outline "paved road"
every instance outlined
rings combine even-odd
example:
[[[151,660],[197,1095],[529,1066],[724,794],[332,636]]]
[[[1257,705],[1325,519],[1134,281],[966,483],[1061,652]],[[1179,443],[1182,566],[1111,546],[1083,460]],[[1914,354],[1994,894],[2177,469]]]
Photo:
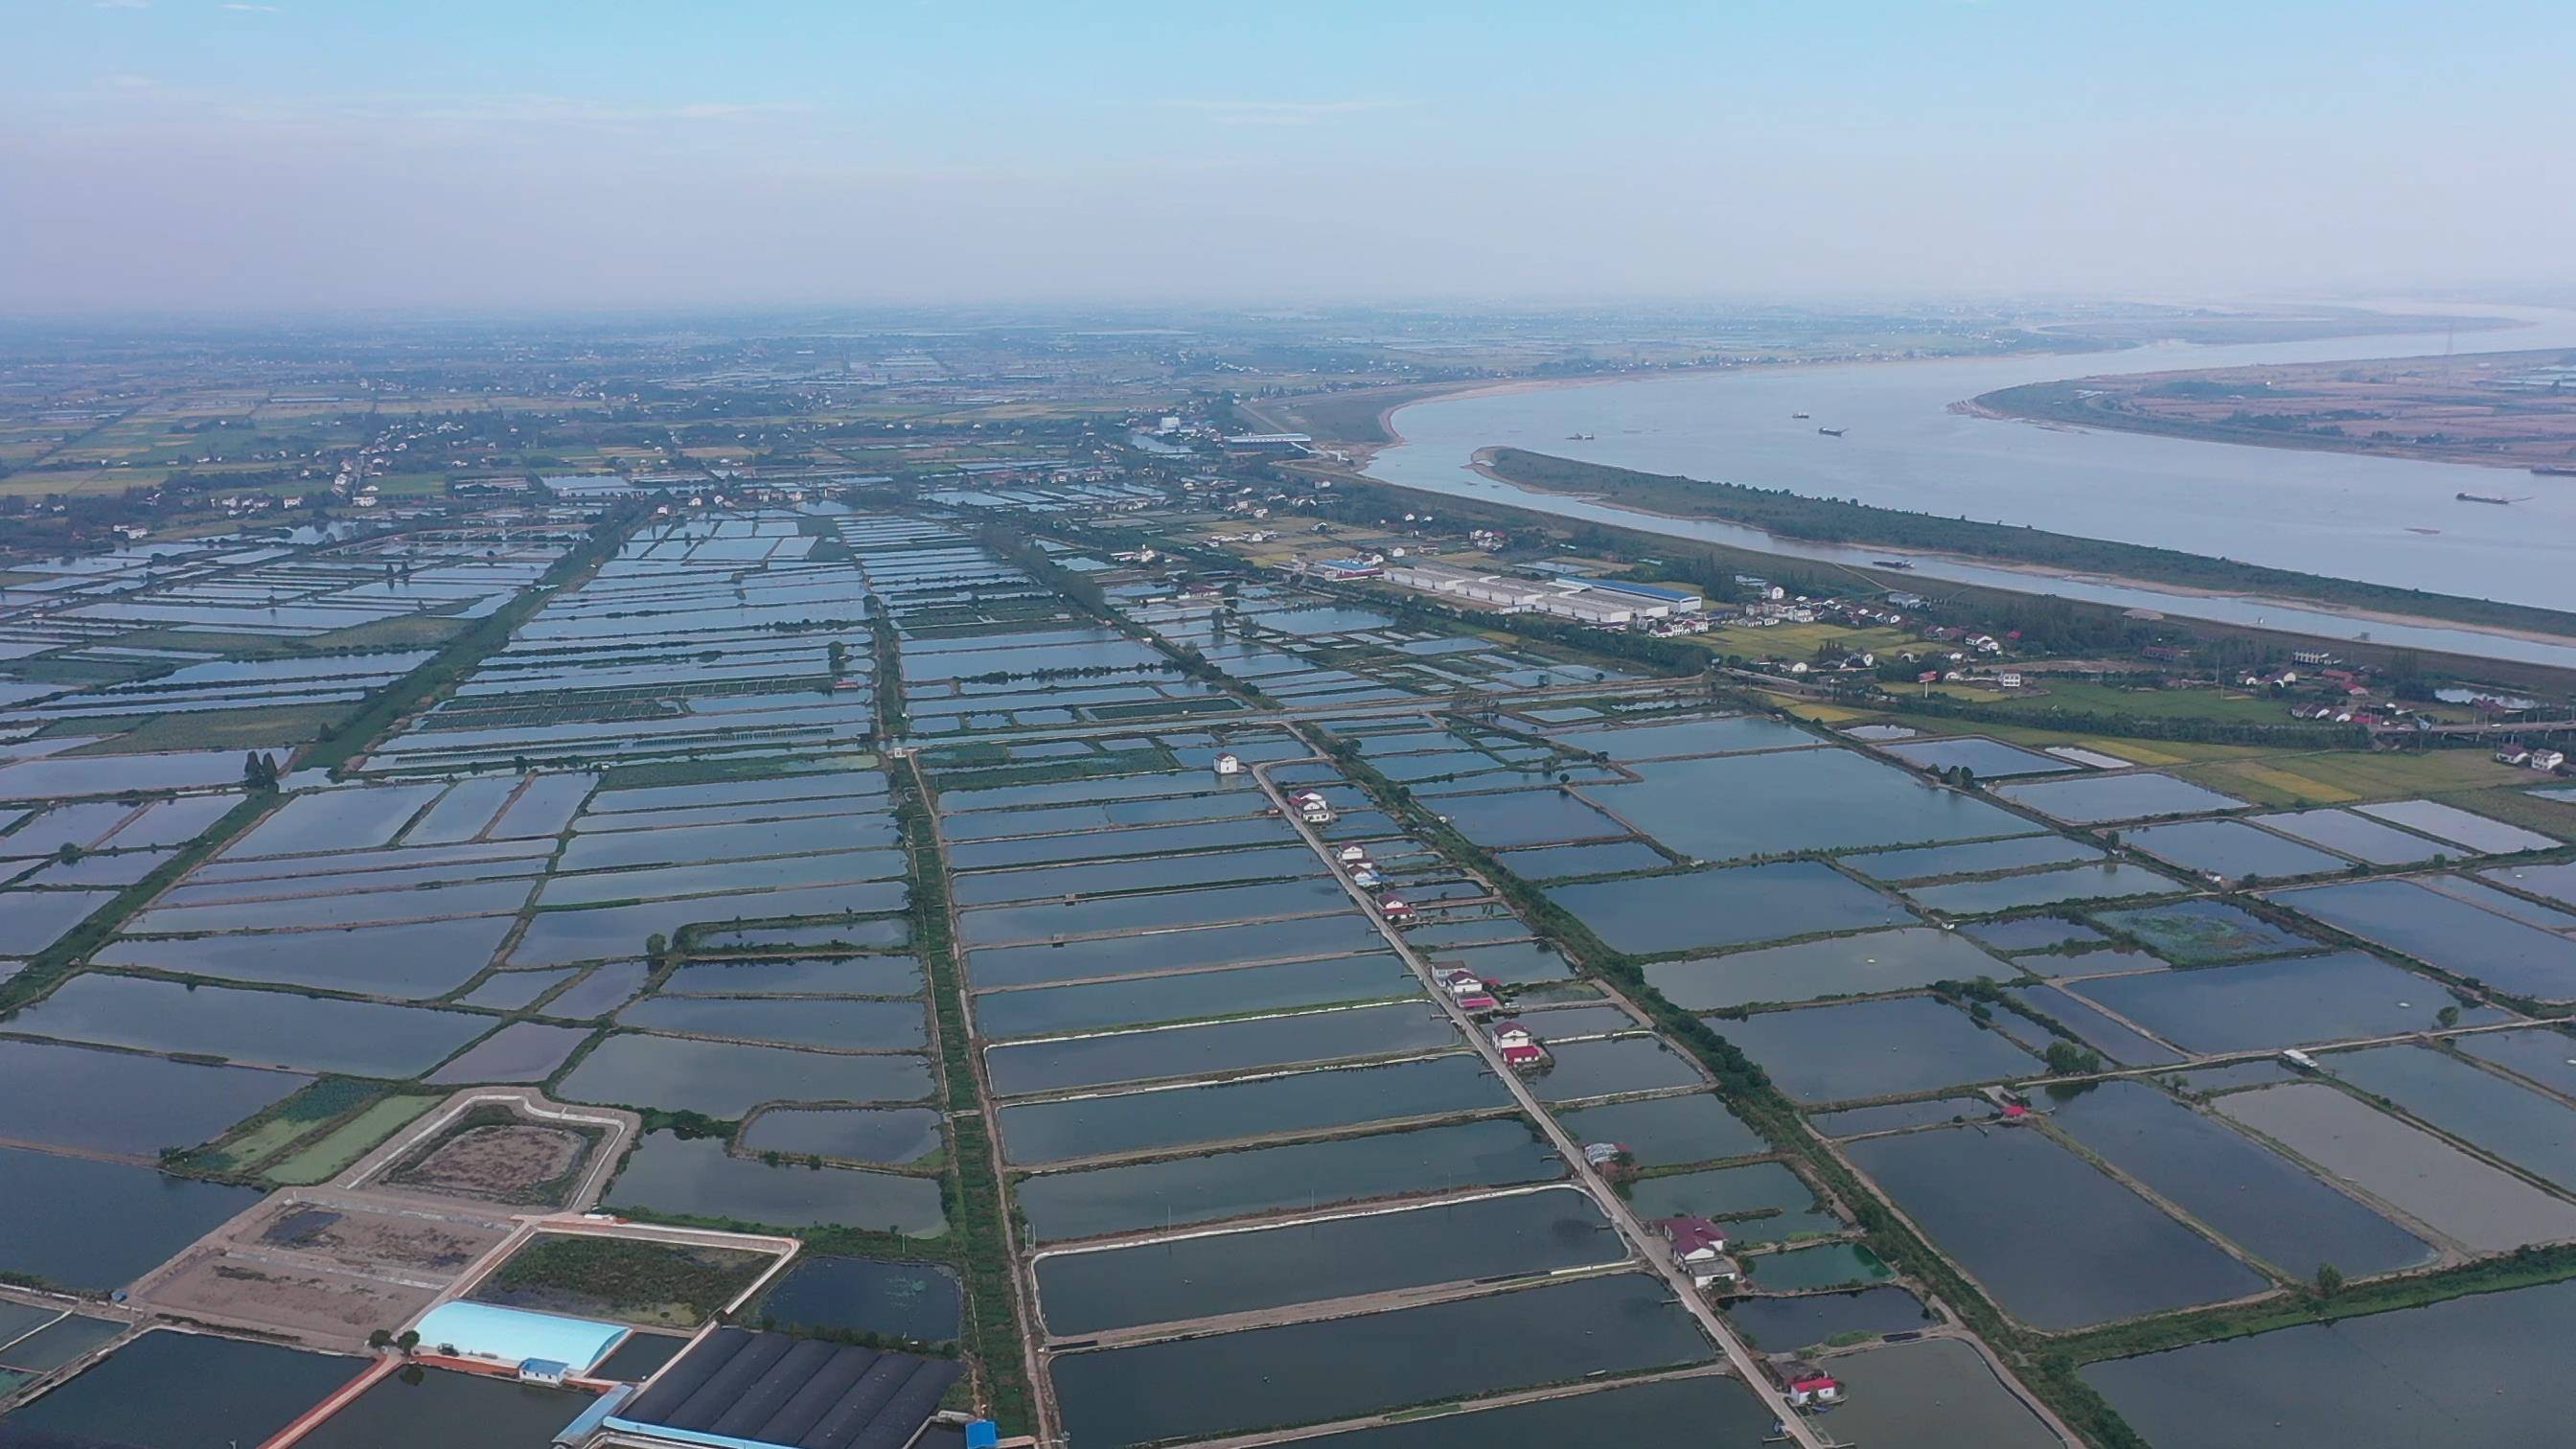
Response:
[[[1491,1038],[1436,980],[1427,961],[1379,911],[1375,899],[1352,884],[1333,862],[1333,847],[1298,817],[1268,773],[1278,764],[1327,762],[1320,754],[1300,761],[1264,762],[1250,767],[1255,779],[1342,886],[1500,1080],[1565,1161],[1575,1181],[1592,1196],[1637,1255],[1658,1274],[1724,1354],[1729,1364],[1786,1428],[1788,1441],[1807,1449],[1828,1449],[1828,1441],[1791,1408],[1745,1345],[1668,1254],[1660,1237],[1650,1233],[1586,1158],[1579,1143],[1547,1111],[1518,1072],[1505,1064]]]

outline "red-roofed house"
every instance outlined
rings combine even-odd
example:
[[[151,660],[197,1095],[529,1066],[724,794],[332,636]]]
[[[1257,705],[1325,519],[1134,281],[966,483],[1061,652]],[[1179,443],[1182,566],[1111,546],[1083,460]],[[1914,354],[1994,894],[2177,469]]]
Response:
[[[1493,1023],[1488,1030],[1506,1063],[1516,1068],[1533,1068],[1548,1064],[1548,1054],[1525,1025],[1515,1019]]]
[[[1842,1385],[1817,1365],[1805,1360],[1764,1360],[1765,1368],[1793,1407],[1803,1408],[1812,1405],[1827,1405],[1839,1402],[1842,1396]]]
[[[1741,1281],[1740,1267],[1725,1254],[1728,1242],[1723,1229],[1704,1216],[1684,1215],[1659,1220],[1651,1224],[1663,1235],[1679,1265],[1692,1276],[1695,1286],[1704,1290],[1717,1285],[1732,1285]]]

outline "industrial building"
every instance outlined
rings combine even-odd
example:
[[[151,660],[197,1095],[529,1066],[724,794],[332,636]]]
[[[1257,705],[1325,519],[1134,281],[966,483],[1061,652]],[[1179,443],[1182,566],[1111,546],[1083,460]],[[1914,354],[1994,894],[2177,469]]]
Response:
[[[938,1416],[941,1399],[964,1371],[957,1360],[729,1327],[715,1328],[666,1366],[629,1400],[593,1424],[586,1446],[686,1446],[690,1449],[908,1449]]]
[[[1434,596],[1511,612],[1539,613],[1605,628],[1622,628],[1637,622],[1698,613],[1706,606],[1697,592],[1653,585],[1568,578],[1533,580],[1498,573],[1480,572],[1430,560],[1410,560],[1389,567],[1384,574],[1389,582]]]

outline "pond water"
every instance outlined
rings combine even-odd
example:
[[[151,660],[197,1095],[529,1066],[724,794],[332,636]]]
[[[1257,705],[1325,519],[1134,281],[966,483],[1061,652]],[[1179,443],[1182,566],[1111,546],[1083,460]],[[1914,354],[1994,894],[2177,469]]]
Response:
[[[2294,1442],[2341,1445],[2356,1449],[2406,1449],[2429,1444],[2547,1444],[2561,1442],[2576,1405],[2576,1387],[2559,1370],[2561,1348],[2576,1332],[2576,1284],[2558,1283],[2462,1297],[2421,1307],[2306,1325],[2084,1366],[2079,1373],[2139,1432],[2161,1449],[2263,1449]]]
[[[1906,894],[1925,909],[1960,915],[1973,915],[2074,901],[2170,893],[2183,889],[2179,883],[2140,864],[2114,861],[2038,871],[2034,873],[1911,888]]]
[[[74,977],[42,1001],[23,1009],[11,1024],[17,1031],[75,1041],[214,1056],[293,1069],[388,1078],[417,1076],[496,1023],[494,1018],[479,1014],[303,996],[285,992],[243,990],[93,973]]]
[[[321,988],[415,1000],[433,998],[454,990],[483,970],[514,923],[508,915],[331,930],[246,933],[191,939],[121,939],[100,950],[100,964],[133,966],[260,983]],[[524,885],[512,884],[524,896]]]
[[[170,1176],[147,1166],[0,1147],[0,1220],[10,1227],[0,1238],[0,1270],[28,1274],[68,1290],[101,1294],[123,1287],[215,1227],[261,1201],[259,1190]]]
[[[1381,953],[1314,961],[1163,975],[1078,985],[989,992],[975,998],[976,1025],[983,1036],[1001,1038],[1098,1029],[1420,995],[1420,982],[1393,954]]]
[[[547,1449],[555,1435],[588,1407],[595,1396],[584,1391],[536,1385],[484,1375],[428,1368],[416,1384],[400,1372],[380,1380],[297,1442],[299,1449],[446,1449],[464,1442],[496,1449]]]
[[[1331,1129],[1382,1120],[1489,1110],[1510,1104],[1509,1094],[1475,1055],[1453,1054],[1381,1066],[1305,1071],[1211,1085],[1169,1088],[1005,1106],[998,1115],[1010,1161],[1032,1164],[1103,1154],[1137,1152],[1246,1137]]]
[[[1909,990],[1942,980],[2013,979],[2016,970],[1953,933],[1930,928],[1914,927],[1841,936],[1720,956],[1655,964],[1645,968],[1646,980],[1675,1005],[1694,1012],[1768,1002],[1796,1002],[1824,997]]]
[[[1648,763],[1637,767],[1641,782],[1587,787],[1590,797],[1673,850],[1705,860],[1729,860],[1753,855],[1929,844],[2027,833],[2028,822],[1972,795],[1930,785],[1901,769],[1847,749],[1818,749],[1769,754]],[[1710,800],[1725,800],[1729,808],[1711,811]]]
[[[1563,1163],[1526,1124],[1510,1118],[1435,1126],[1392,1133],[1277,1146],[1040,1176],[1018,1184],[1014,1193],[1038,1241],[1055,1241],[1228,1219],[1292,1208],[1312,1210],[1341,1203],[1484,1186],[1506,1186],[1557,1180],[1567,1174]]]
[[[124,1334],[130,1325],[117,1319],[70,1313],[58,1317],[4,1347],[6,1367],[28,1376],[39,1375],[69,1364]],[[21,1310],[33,1313],[38,1320],[52,1316],[47,1311]]]
[[[2113,1063],[2134,1067],[2168,1064],[2182,1060],[2181,1053],[2117,1021],[2097,1007],[2052,984],[2011,989],[2032,1008],[2066,1028]],[[2045,1050],[2046,1038],[2015,1026],[2016,1031],[2027,1041]]]
[[[1850,1334],[1878,1335],[1926,1328],[1938,1321],[1911,1292],[1891,1285],[1851,1291],[1734,1299],[1723,1306],[1726,1316],[1753,1347],[1765,1352],[1796,1350]]]
[[[1299,843],[1278,846],[967,873],[952,878],[951,897],[966,906],[1112,892],[1170,888],[1320,875],[1324,869],[1309,847]]]
[[[1923,769],[1940,770],[1964,766],[1981,779],[2073,772],[2081,767],[2071,762],[1986,737],[1957,737],[1919,740],[1882,746],[1883,752]]]
[[[1872,1283],[1892,1276],[1892,1270],[1866,1246],[1850,1242],[1829,1242],[1765,1254],[1745,1260],[1757,1286],[1769,1292],[1800,1292]]]
[[[1444,797],[1439,812],[1465,837],[1489,848],[1527,846],[1627,836],[1628,830],[1601,810],[1573,795],[1548,788]]]
[[[2446,804],[2425,800],[2413,800],[2355,806],[2363,814],[2459,845],[2473,852],[2496,854],[2551,848],[2561,843],[2550,837]]]
[[[531,1021],[516,1021],[502,1028],[446,1064],[426,1079],[431,1085],[540,1082],[552,1075],[591,1034],[587,1028],[557,1026]]]
[[[2244,806],[2247,802],[2172,776],[2150,772],[2050,780],[2000,786],[1996,794],[2062,822],[2087,825],[2165,816],[2211,813]]]
[[[1628,1251],[1599,1208],[1578,1190],[1552,1189],[1426,1207],[1193,1237],[1126,1248],[1044,1255],[1035,1264],[1045,1321],[1054,1335],[1071,1336],[1152,1323],[1179,1321],[1514,1274],[1535,1274],[1623,1260]]]
[[[2467,978],[2522,995],[2553,1000],[2576,997],[2576,941],[2480,908],[2410,880],[2383,879],[2332,884],[2281,893],[2269,898],[2339,928]]]
[[[1873,878],[1898,883],[1949,876],[1970,875],[2096,860],[2102,851],[2055,835],[2029,835],[1998,840],[1860,853],[1843,857],[1841,862]]]
[[[1696,1094],[1651,1098],[1557,1112],[1558,1121],[1581,1142],[1613,1142],[1626,1147],[1640,1166],[1651,1167],[1694,1163],[1768,1151],[1768,1145],[1712,1094]]]
[[[1820,743],[1812,734],[1761,714],[1720,714],[1702,719],[1661,719],[1653,724],[1603,724],[1590,730],[1550,730],[1547,740],[1567,748],[1608,755],[1615,761],[1649,761],[1662,755],[1724,755],[1741,750],[1776,750]]]
[[[879,919],[812,923],[784,926],[716,929],[697,933],[692,939],[693,949],[711,952],[730,951],[780,951],[830,949],[897,950],[910,944],[909,922],[899,916]]]
[[[859,1051],[913,1051],[928,1044],[925,1006],[917,1000],[885,1001],[839,998],[782,998],[655,995],[622,1009],[616,1019],[621,1026],[733,1039]]]
[[[1690,1443],[1710,1449],[1750,1449],[1770,1441],[1772,1417],[1753,1393],[1730,1375],[1700,1375],[1627,1385],[1473,1411],[1444,1413],[1376,1427],[1323,1435],[1296,1441],[1309,1449],[1493,1449],[1497,1446]]]
[[[1007,1096],[1163,1078],[1198,1076],[1344,1058],[1416,1052],[1454,1046],[1459,1038],[1447,1019],[1420,1001],[996,1046],[986,1052],[992,1090]]]
[[[1439,950],[1434,965],[1444,968],[1456,963],[1486,978],[1508,984],[1520,984],[1562,981],[1572,976],[1574,970],[1563,954],[1550,945],[1535,940],[1447,947]],[[1422,931],[1411,932],[1409,940],[1428,948]]]
[[[1181,823],[1257,815],[1263,812],[1268,797],[1249,789],[1199,795],[1177,795],[1151,799],[1063,805],[1017,810],[972,811],[943,816],[942,833],[953,846],[1002,837],[1112,830],[1123,827]]]
[[[170,1061],[164,1058],[22,1040],[0,1039],[0,1139],[152,1158],[167,1147],[188,1147],[213,1139],[233,1123],[260,1111],[309,1083],[311,1078],[295,1074]]]
[[[1900,1208],[2016,1318],[2037,1328],[2059,1330],[2232,1298],[2264,1290],[2269,1281],[2210,1244],[2122,1185],[2038,1132],[2019,1129],[1954,1128],[1854,1141],[1844,1150]],[[2045,1221],[2026,1222],[2016,1207],[2046,1203]]]
[[[459,1004],[501,1011],[512,1011],[529,1005],[575,972],[568,968],[496,973],[458,999]]]
[[[953,842],[948,848],[953,869],[964,872],[1045,866],[1112,858],[1154,858],[1178,852],[1272,846],[1293,839],[1293,833],[1283,821],[1267,817],[1247,817],[1106,830],[1096,829],[1063,835],[1031,836]]]
[[[829,996],[833,995],[919,997],[925,986],[919,962],[903,957],[823,957],[704,959],[681,964],[657,989],[656,996]]]
[[[2562,1094],[2576,1096],[2576,1038],[2556,1029],[2537,1029],[2479,1033],[2452,1038],[2450,1043],[2467,1056],[2498,1066]]]
[[[1329,1420],[1594,1374],[1706,1361],[1712,1350],[1660,1279],[1621,1274],[1532,1288],[1503,1301],[1469,1299],[1320,1322],[1287,1325],[1062,1357],[1052,1365],[1070,1444],[1111,1446]]]
[[[985,907],[959,912],[960,937],[965,944],[983,946],[1112,932],[1132,933],[1164,928],[1297,915],[1352,912],[1352,905],[1339,882],[1325,879],[1191,889],[1132,896],[1082,899],[1074,903]]]
[[[1551,900],[1577,916],[1613,949],[1634,954],[1653,954],[1704,947],[1746,944],[1824,932],[1913,923],[1914,918],[1895,902],[1815,861],[1787,862],[1557,886],[1544,891]]]
[[[1761,1065],[1782,1089],[1799,1102],[1823,1103],[1911,1093],[2027,1075],[2039,1069],[2037,1059],[2001,1034],[1978,1027],[1966,1014],[1930,998],[1905,997],[1756,1014],[1742,1021],[1714,1020],[1711,1027]]]
[[[1533,1082],[1533,1090],[1541,1101],[1555,1103],[1634,1092],[1704,1085],[1705,1079],[1690,1060],[1655,1036],[1643,1035],[1612,1039],[1586,1040],[1548,1045],[1553,1064]],[[1545,1033],[1545,1016],[1532,1018],[1533,1029]]]
[[[1810,1114],[1809,1121],[1827,1137],[1840,1138],[1954,1121],[1984,1121],[2000,1115],[1992,1103],[1982,1098],[1957,1097],[1882,1104]]]
[[[2091,925],[2060,917],[2040,916],[1964,925],[1959,932],[1994,950],[2007,954],[2051,950],[2055,948],[2108,942],[2108,937]],[[2053,972],[2065,968],[2051,968],[2048,962],[2023,963],[2028,969]]]
[[[2540,865],[2521,865],[2496,868],[2480,873],[2483,879],[2556,902],[2561,906],[2576,908],[2576,862]]]
[[[1605,843],[1505,850],[1498,853],[1497,861],[1525,879],[1536,881],[1654,869],[1670,864],[1660,853],[1640,840],[1623,840]]]
[[[2283,878],[2330,873],[2349,869],[2350,860],[2273,834],[2238,820],[2219,819],[2150,826],[2130,831],[2125,842],[2162,860],[2196,872],[2238,881],[2248,877]]]
[[[2448,992],[2431,982],[2356,951],[2326,955],[2089,980],[2072,987],[2075,993],[2190,1051],[2205,1054],[2272,1049],[2432,1028],[2438,1011],[2455,1004]],[[2488,1006],[2463,1009],[2460,1020],[2475,1025],[2501,1019],[2502,1013]]]
[[[2213,1108],[2478,1252],[2504,1251],[2530,1243],[2576,1237],[2576,1208],[2332,1087],[2312,1081],[2295,1081],[2217,1097]]]
[[[558,1085],[557,1095],[566,1100],[616,1105],[698,1111],[720,1119],[735,1119],[763,1101],[907,1102],[928,1097],[932,1081],[924,1058],[908,1055],[838,1055],[767,1046],[620,1033],[602,1042]]]
[[[641,1137],[603,1199],[603,1206],[643,1208],[686,1216],[739,1220],[787,1230],[837,1224],[875,1231],[899,1231],[909,1236],[935,1236],[946,1231],[939,1179],[795,1164],[772,1167],[755,1157],[732,1156],[721,1138],[684,1139],[662,1130]]]
[[[292,797],[221,853],[228,860],[327,851],[341,851],[386,845],[412,816],[446,790],[444,784],[412,784],[326,790]]]
[[[54,942],[115,898],[115,891],[56,891],[15,890],[0,893],[0,956],[34,956],[51,946]]]
[[[2258,917],[2235,904],[2206,898],[2194,898],[2155,906],[2095,912],[2092,918],[2106,928],[2136,940],[2165,961],[2182,966],[2215,965],[2318,948],[2320,943]]]
[[[2319,1059],[2331,1075],[2391,1101],[2409,1115],[2562,1188],[2576,1186],[2576,1110],[2448,1054],[2424,1046],[2396,1045],[2329,1054]]]
[[[530,882],[522,876],[439,885],[407,885],[398,880],[368,879],[379,872],[358,872],[323,883],[340,887],[335,893],[286,896],[279,888],[284,882],[266,882],[259,899],[200,904],[161,904],[145,910],[125,924],[128,935],[357,926],[408,920],[432,921],[449,917],[509,915],[526,903]],[[240,893],[241,887],[217,885],[228,893]]]
[[[650,978],[654,967],[644,961],[603,963],[547,1002],[542,1014],[569,1020],[588,1020],[602,1017],[639,995]]]
[[[2232,1241],[2294,1279],[2311,1278],[2321,1263],[2331,1263],[2356,1278],[2419,1265],[2434,1257],[2433,1247],[2277,1154],[2144,1083],[2113,1081],[2046,1105],[2050,1124]]]
[[[1973,1446],[1977,1449],[2056,1449],[2062,1443],[1968,1343],[1950,1339],[1928,1339],[1859,1350],[1832,1358],[1831,1371],[1845,1383],[1846,1397],[1830,1418],[1830,1429],[1841,1443],[1861,1445]]]
[[[1578,751],[1604,753],[1621,762],[1681,755],[1702,755],[1818,745],[1816,737],[1788,723],[1762,716],[1716,716],[1632,725],[1613,725],[1555,730],[1546,735],[1552,743]]]
[[[178,1449],[230,1449],[264,1442],[365,1369],[367,1360],[200,1334],[160,1331],[145,1334],[65,1384],[10,1413],[0,1439],[19,1433],[42,1442]],[[52,1442],[34,1436],[60,1436]]]
[[[1630,1184],[1629,1201],[1639,1218],[1650,1220],[1682,1215],[1709,1217],[1723,1222],[1731,1239],[1742,1244],[1773,1244],[1802,1236],[1839,1232],[1845,1224],[1822,1206],[1804,1180],[1780,1162],[1762,1162],[1739,1166],[1640,1178]]]
[[[805,1328],[887,1334],[933,1342],[956,1339],[961,1323],[961,1289],[954,1271],[940,1264],[808,1254],[798,1258],[745,1314],[750,1321]]]
[[[742,1150],[755,1155],[773,1151],[795,1158],[815,1154],[832,1159],[900,1166],[925,1157],[942,1148],[941,1113],[929,1108],[781,1108],[764,1109],[747,1122],[739,1139]]]
[[[2349,811],[2329,808],[2251,816],[2252,822],[2375,865],[2421,864],[2444,852],[2442,844]]]
[[[1621,1006],[1602,1002],[1597,995],[1588,995],[1581,1005],[1551,1007],[1523,996],[1515,1001],[1522,1020],[1542,1042],[1552,1045],[1557,1042],[1641,1031],[1643,1027],[1637,1016]]]

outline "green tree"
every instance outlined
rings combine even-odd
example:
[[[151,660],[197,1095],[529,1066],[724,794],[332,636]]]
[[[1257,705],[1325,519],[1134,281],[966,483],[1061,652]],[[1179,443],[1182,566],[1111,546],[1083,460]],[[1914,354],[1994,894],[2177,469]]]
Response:
[[[2333,1263],[2327,1262],[2320,1264],[2316,1272],[2313,1285],[2316,1295],[2321,1298],[2331,1298],[2339,1294],[2345,1285],[2345,1276]]]
[[[2103,1064],[2098,1053],[2060,1038],[2049,1043],[2044,1053],[2044,1059],[2050,1071],[2057,1075],[2083,1075],[2098,1072]]]

